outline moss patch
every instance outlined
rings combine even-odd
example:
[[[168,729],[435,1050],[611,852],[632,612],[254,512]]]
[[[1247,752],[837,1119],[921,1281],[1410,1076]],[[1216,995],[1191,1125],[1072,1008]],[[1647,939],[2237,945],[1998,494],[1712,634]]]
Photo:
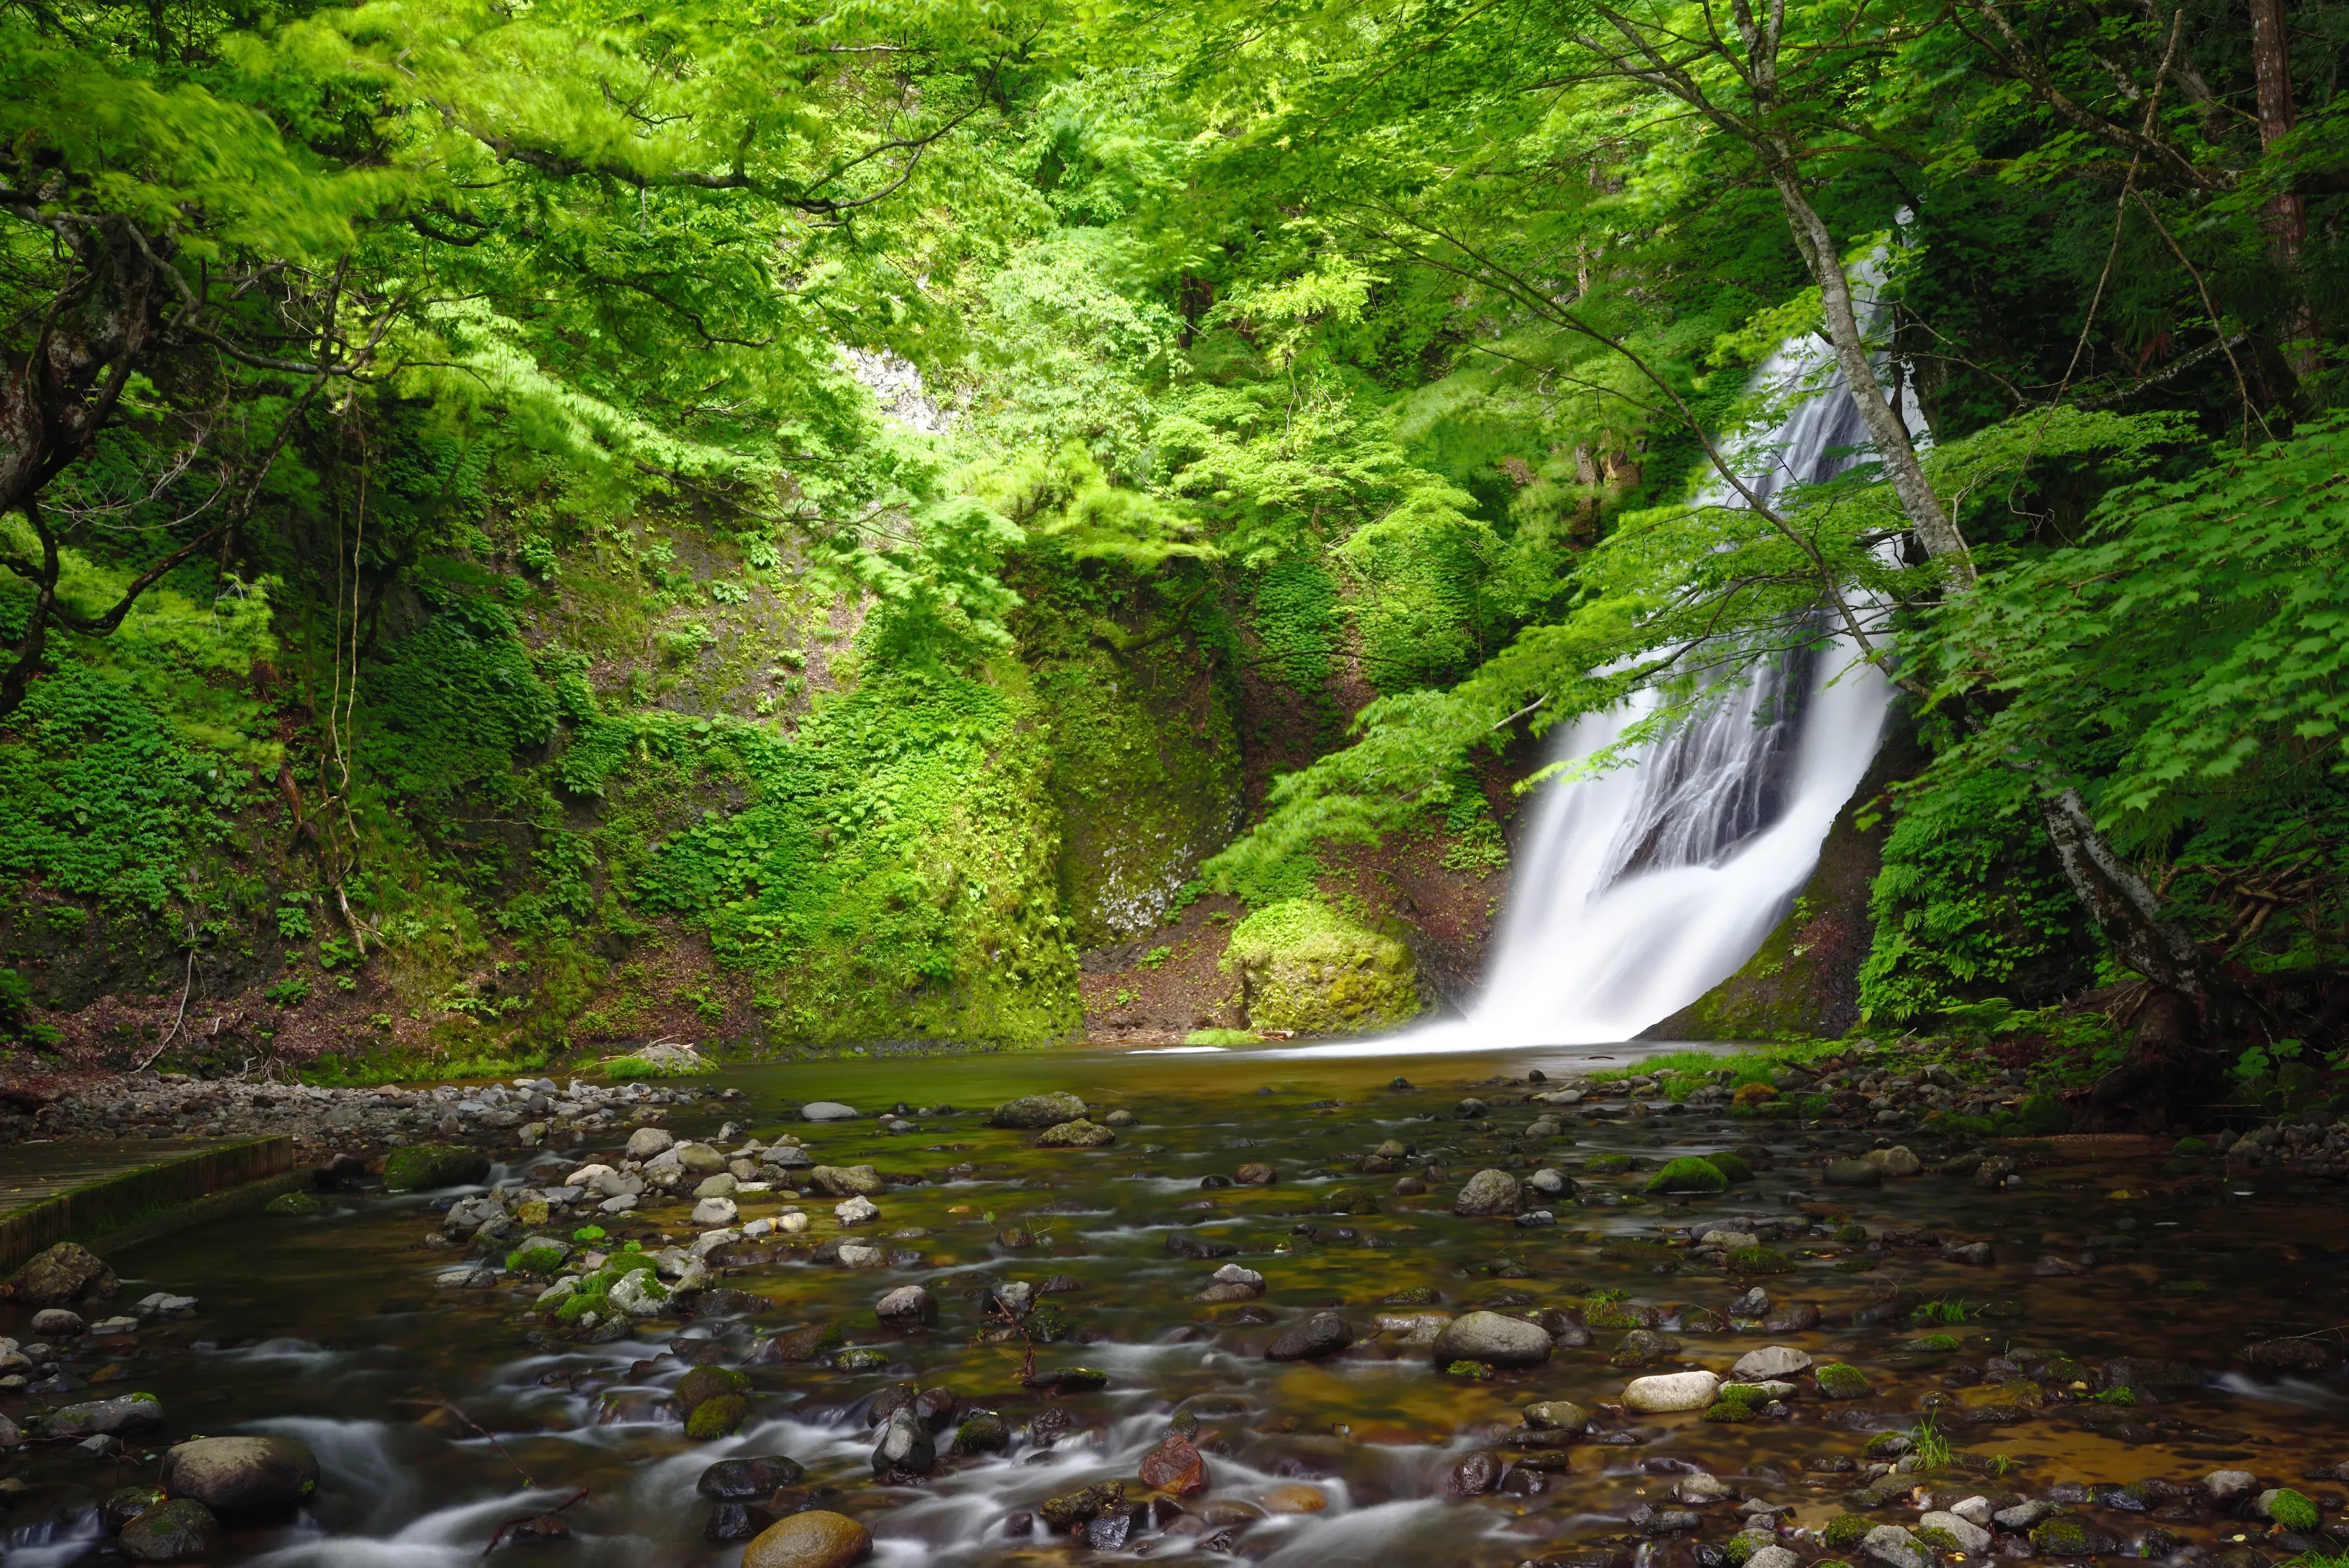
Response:
[[[1222,964],[1243,979],[1245,1006],[1251,1026],[1313,1034],[1349,1034],[1398,1026],[1416,1016],[1421,1007],[1416,972],[1410,952],[1401,941],[1371,931],[1317,899],[1299,898],[1276,903],[1249,915],[1234,931]]]
[[[1680,1157],[1671,1161],[1650,1179],[1646,1185],[1648,1191],[1662,1192],[1713,1194],[1725,1191],[1730,1184],[1728,1178],[1710,1161],[1697,1157]]]

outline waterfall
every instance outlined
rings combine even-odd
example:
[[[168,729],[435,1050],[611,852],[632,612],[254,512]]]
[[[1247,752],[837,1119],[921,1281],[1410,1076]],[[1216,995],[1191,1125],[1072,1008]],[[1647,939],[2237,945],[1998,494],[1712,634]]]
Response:
[[[1772,656],[1627,766],[1544,789],[1521,853],[1484,986],[1466,1020],[1419,1033],[1416,1043],[1451,1047],[1586,1044],[1626,1040],[1691,1003],[1741,967],[1785,913],[1811,873],[1830,825],[1868,771],[1890,701],[1890,684],[1840,637],[1811,655]],[[1757,374],[1758,384],[1797,400],[1776,427],[1744,433],[1732,444],[1740,474],[1764,500],[1792,485],[1818,482],[1855,465],[1868,445],[1865,428],[1825,344],[1808,335],[1785,344]],[[1554,756],[1566,762],[1592,755],[1655,707],[1652,693],[1566,727]],[[1913,430],[1923,427],[1909,397],[1902,409]],[[1878,279],[1871,265],[1856,280],[1872,294]]]

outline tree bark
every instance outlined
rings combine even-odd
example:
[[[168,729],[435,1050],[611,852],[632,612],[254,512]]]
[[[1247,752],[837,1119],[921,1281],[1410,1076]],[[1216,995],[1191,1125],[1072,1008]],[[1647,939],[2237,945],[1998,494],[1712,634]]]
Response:
[[[2290,65],[2289,36],[2285,0],[2250,0],[2257,111],[2263,152],[2270,151],[2295,128],[2296,117]],[[2287,184],[2271,198],[2266,213],[2271,255],[2284,272],[2296,273],[2307,233],[2305,199]],[[2296,289],[2283,325],[2284,356],[2296,376],[2304,380],[2319,368],[2314,317],[2303,295]]]

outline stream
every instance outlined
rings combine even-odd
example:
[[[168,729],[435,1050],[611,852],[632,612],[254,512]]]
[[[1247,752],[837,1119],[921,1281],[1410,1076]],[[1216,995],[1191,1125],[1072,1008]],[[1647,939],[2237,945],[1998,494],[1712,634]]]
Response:
[[[2212,1470],[2240,1470],[2340,1510],[2331,1467],[2349,1458],[2349,1404],[2337,1368],[2282,1376],[2239,1359],[2245,1340],[2344,1319],[2341,1208],[2277,1172],[2179,1171],[2155,1153],[2061,1140],[2023,1150],[2012,1185],[1928,1172],[1859,1189],[1825,1186],[1824,1166],[1880,1142],[1864,1130],[1749,1120],[1633,1098],[1550,1109],[1526,1097],[1632,1060],[1643,1047],[1409,1057],[1057,1053],[885,1058],[730,1068],[658,1123],[679,1139],[803,1139],[816,1161],[909,1178],[877,1194],[876,1267],[809,1262],[808,1244],[840,1242],[834,1199],[771,1190],[740,1196],[740,1222],[802,1211],[808,1230],[714,1252],[716,1309],[583,1327],[536,1307],[543,1279],[441,1284],[464,1253],[423,1244],[463,1191],[335,1193],[320,1216],[249,1216],[191,1228],[114,1256],[126,1304],[160,1289],[198,1297],[197,1315],[147,1323],[134,1338],[57,1346],[62,1377],[0,1401],[12,1418],[136,1389],[160,1398],[164,1422],[109,1460],[57,1440],[21,1449],[1,1480],[10,1568],[121,1560],[98,1515],[109,1490],[153,1480],[164,1448],[198,1434],[282,1433],[316,1454],[320,1487],[292,1517],[231,1525],[213,1561],[293,1568],[448,1568],[479,1561],[500,1526],[554,1509],[554,1539],[496,1550],[551,1565],[681,1568],[742,1563],[696,1484],[716,1460],[782,1455],[802,1468],[750,1522],[812,1506],[860,1520],[884,1565],[1035,1563],[1122,1556],[1279,1564],[1575,1564],[1578,1568],[1720,1564],[1744,1497],[1783,1506],[1783,1538],[1811,1542],[1927,1413],[1950,1458],[1875,1481],[1857,1506],[1898,1524],[1971,1493],[2053,1499],[2127,1554],[2187,1561],[2288,1558],[2293,1543],[2195,1488]],[[1744,1421],[1624,1409],[1630,1377],[1729,1364],[1769,1344],[1859,1368],[1869,1392],[1829,1400],[1809,1384]],[[1542,1366],[1461,1377],[1435,1366],[1426,1342],[1440,1319],[1480,1308],[1548,1317],[1560,1343]],[[1033,1132],[988,1125],[999,1101],[1058,1090],[1133,1118],[1102,1148],[1038,1149]],[[1568,1178],[1546,1225],[1454,1214],[1460,1182],[1484,1168]],[[674,1405],[679,1378],[706,1364],[747,1375],[750,1417],[734,1435],[690,1441]],[[485,1185],[547,1189],[594,1160],[616,1164],[628,1125],[505,1155]],[[875,1479],[874,1443],[906,1387],[934,1390],[935,1470]],[[1755,1175],[1721,1196],[1670,1198],[1643,1190],[1662,1161],[1734,1148]],[[600,1249],[692,1243],[691,1188],[605,1222]],[[1135,1479],[1174,1422],[1205,1459],[1206,1489],[1171,1497]],[[1325,1309],[1347,1320],[1352,1346],[1326,1359],[1268,1360],[1274,1336]],[[1045,1522],[1046,1501],[1123,1480],[1113,1529],[1072,1536]],[[1757,1237],[1790,1272],[1733,1275],[1689,1243],[1715,1229]],[[2196,1380],[2101,1399],[2118,1357],[2185,1363]],[[884,1328],[875,1300],[914,1284],[936,1298],[935,1326]],[[1520,1428],[1527,1404],[1582,1405],[1591,1428],[1573,1442]],[[1262,1296],[1197,1300],[1227,1263],[1264,1275]],[[1097,1392],[1022,1385],[1030,1343],[1039,1378],[1080,1367],[1107,1377]],[[1672,1343],[1639,1367],[1609,1364],[1637,1323]],[[949,1451],[976,1412],[999,1415],[1000,1450]],[[1670,1493],[1700,1470],[1727,1484],[1678,1522]],[[1732,1304],[1758,1285],[1773,1318],[1819,1323],[1766,1331]],[[1017,1281],[1040,1291],[1021,1326],[990,1305]],[[863,1111],[856,1121],[804,1122],[797,1107],[820,1099]],[[1956,1146],[1897,1133],[1930,1166]],[[31,1339],[24,1312],[0,1307],[0,1335]],[[1998,1554],[2033,1555],[2027,1535],[2005,1533]],[[1230,1181],[1250,1164],[1272,1167],[1268,1185]],[[1989,1263],[1944,1255],[1982,1241]]]

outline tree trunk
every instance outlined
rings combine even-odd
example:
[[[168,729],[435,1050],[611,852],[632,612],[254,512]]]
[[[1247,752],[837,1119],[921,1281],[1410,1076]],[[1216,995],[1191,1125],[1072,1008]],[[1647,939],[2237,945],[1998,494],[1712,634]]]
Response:
[[[2296,120],[2290,66],[2289,38],[2285,0],[2250,0],[2258,118],[2263,151],[2271,150],[2293,129]],[[2305,198],[2287,188],[2279,190],[2268,204],[2266,220],[2272,257],[2286,273],[2296,273],[2307,232]],[[2314,318],[2299,289],[2283,322],[2284,356],[2296,376],[2304,380],[2319,368]]]
[[[2207,962],[2193,941],[2160,916],[2159,901],[2145,880],[2103,840],[2075,789],[2051,789],[2033,779],[2043,820],[2070,887],[2117,956],[2163,991],[2183,998],[2195,1026],[2190,1030],[2166,1013],[2171,1034],[2190,1043],[2163,1045],[2162,1058],[2192,1054],[2212,999]],[[1977,579],[1961,534],[1930,486],[1901,415],[1887,397],[1859,328],[1853,299],[1833,234],[1810,203],[1790,159],[1773,170],[1796,242],[1820,287],[1828,334],[1851,396],[1890,475],[1906,512],[1930,558],[1945,564],[1953,593],[1969,592]]]

